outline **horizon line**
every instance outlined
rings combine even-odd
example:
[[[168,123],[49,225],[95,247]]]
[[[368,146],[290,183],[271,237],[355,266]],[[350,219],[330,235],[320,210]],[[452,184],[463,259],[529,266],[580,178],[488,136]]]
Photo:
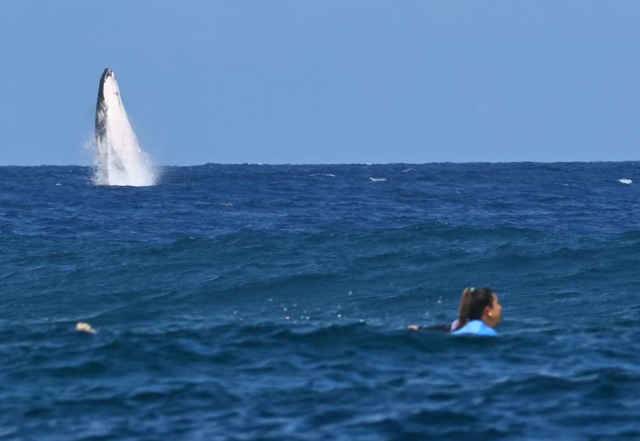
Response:
[[[413,165],[417,166],[422,165],[447,164],[465,165],[482,164],[580,164],[603,163],[627,163],[640,162],[640,160],[597,160],[593,161],[470,161],[466,162],[448,161],[418,162],[399,162],[377,163],[358,162],[346,163],[265,163],[259,162],[251,163],[247,162],[239,163],[224,163],[208,162],[199,164],[183,165],[159,164],[153,164],[152,167],[197,167],[209,165],[232,166],[331,166],[351,166],[355,165],[370,166],[393,165]],[[86,167],[90,168],[95,166],[84,164],[50,164],[28,165],[6,164],[0,166],[1,167]]]

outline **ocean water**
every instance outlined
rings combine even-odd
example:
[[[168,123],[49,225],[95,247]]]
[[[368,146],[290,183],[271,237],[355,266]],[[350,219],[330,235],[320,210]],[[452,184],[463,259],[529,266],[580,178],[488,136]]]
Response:
[[[311,166],[212,165],[164,168],[156,187],[96,187],[89,167],[0,167],[0,440],[448,440],[639,440],[640,436],[640,184],[623,185],[618,179],[640,180],[640,163],[517,164],[335,165]],[[455,319],[461,291],[467,286],[489,286],[499,294],[504,311],[498,339],[458,338],[443,334],[409,331],[405,326],[443,324]],[[95,335],[75,331],[77,322],[86,322],[99,331]]]

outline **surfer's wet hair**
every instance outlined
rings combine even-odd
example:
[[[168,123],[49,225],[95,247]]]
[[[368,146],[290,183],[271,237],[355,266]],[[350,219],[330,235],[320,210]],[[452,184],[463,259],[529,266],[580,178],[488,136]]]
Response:
[[[451,330],[454,331],[462,328],[469,322],[475,320],[481,320],[484,312],[487,307],[492,307],[495,299],[495,294],[490,288],[478,288],[468,287],[463,291],[460,303],[457,328]]]

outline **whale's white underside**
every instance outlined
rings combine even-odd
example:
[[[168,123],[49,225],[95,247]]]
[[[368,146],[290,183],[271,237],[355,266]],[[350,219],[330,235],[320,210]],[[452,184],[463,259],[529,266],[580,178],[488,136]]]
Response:
[[[141,151],[134,132],[129,122],[121,97],[117,83],[113,74],[108,75],[104,74],[102,81],[102,85],[96,111],[96,183],[100,185],[131,186],[146,186],[154,184],[154,174],[151,166],[145,154]]]

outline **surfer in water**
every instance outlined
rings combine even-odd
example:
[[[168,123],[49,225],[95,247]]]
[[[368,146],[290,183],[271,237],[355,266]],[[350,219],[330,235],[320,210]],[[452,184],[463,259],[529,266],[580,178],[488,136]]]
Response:
[[[426,327],[421,327],[413,325],[408,328],[418,330],[450,332],[454,335],[468,335],[472,334],[476,335],[495,336],[499,335],[494,329],[501,321],[501,315],[502,307],[495,292],[488,288],[477,288],[471,287],[465,289],[462,294],[459,310],[458,319],[451,324]]]

